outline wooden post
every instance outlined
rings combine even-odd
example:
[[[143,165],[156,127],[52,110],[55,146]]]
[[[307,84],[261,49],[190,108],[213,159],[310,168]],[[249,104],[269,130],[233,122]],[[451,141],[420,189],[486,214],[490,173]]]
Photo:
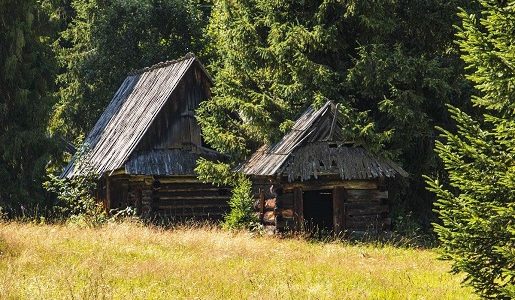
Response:
[[[294,190],[294,208],[295,226],[297,231],[303,230],[304,226],[303,207],[303,193],[301,188],[299,187],[295,187]]]
[[[264,213],[265,202],[265,198],[263,190],[259,189],[259,214],[260,222],[263,223]]]
[[[333,219],[334,231],[335,235],[339,235],[345,228],[345,216],[344,209],[345,195],[345,191],[344,187],[336,186],[333,190]]]
[[[106,197],[105,210],[108,215],[110,210],[111,204],[111,181],[109,177],[110,176],[106,176]]]

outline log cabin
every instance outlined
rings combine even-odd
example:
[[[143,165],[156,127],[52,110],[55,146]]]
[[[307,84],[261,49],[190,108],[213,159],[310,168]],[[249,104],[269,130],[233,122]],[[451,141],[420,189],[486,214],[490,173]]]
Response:
[[[380,157],[352,142],[345,140],[343,129],[344,123],[335,104],[329,101],[318,110],[310,107],[303,113],[286,135],[276,143],[262,146],[238,169],[251,177],[253,182],[253,192],[256,198],[256,207],[262,224],[276,231],[292,230],[321,231],[339,234],[343,232],[366,232],[388,230],[390,225],[387,180],[394,177],[408,175],[402,168],[389,160]]]
[[[91,172],[98,177],[96,197],[103,202],[107,212],[132,206],[139,215],[146,217],[167,217],[175,219],[198,218],[220,219],[227,211],[230,192],[226,187],[218,187],[200,182],[194,172],[196,161],[200,156],[209,159],[223,159],[220,154],[206,147],[201,137],[200,128],[195,119],[194,112],[201,102],[210,98],[210,89],[213,83],[208,73],[196,57],[191,53],[180,59],[160,63],[150,67],[130,73],[124,81],[91,131],[86,137],[79,163],[76,156],[68,165],[61,176],[68,178],[87,172]]]

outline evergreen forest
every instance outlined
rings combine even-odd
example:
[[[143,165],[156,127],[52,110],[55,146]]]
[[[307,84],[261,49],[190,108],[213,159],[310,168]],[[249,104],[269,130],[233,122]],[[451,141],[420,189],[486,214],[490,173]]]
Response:
[[[79,189],[88,183],[61,184],[60,188],[48,188],[71,159],[71,149],[78,149],[128,73],[160,62],[179,58],[192,51],[204,64],[214,81],[211,99],[202,103],[196,113],[205,143],[228,158],[221,163],[200,159],[195,170],[203,181],[233,186],[232,212],[225,218],[229,227],[244,228],[253,220],[246,199],[250,197],[250,180],[233,170],[262,144],[275,142],[290,130],[297,117],[310,106],[321,107],[328,99],[338,104],[347,138],[400,165],[410,175],[395,182],[390,194],[393,230],[401,234],[419,234],[442,249],[442,258],[451,260],[454,272],[467,274],[464,280],[481,298],[508,299],[515,297],[515,0],[291,0],[285,1],[263,0],[0,0],[0,216],[9,219],[36,216],[50,217],[63,200],[62,189]]]

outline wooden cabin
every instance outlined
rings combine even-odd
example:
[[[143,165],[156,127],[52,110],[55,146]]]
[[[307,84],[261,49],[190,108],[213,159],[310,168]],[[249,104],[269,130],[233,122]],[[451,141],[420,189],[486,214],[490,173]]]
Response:
[[[379,231],[389,229],[390,224],[387,179],[400,175],[407,177],[407,173],[394,163],[382,158],[351,142],[345,141],[342,129],[344,125],[337,112],[337,106],[328,101],[324,106],[317,110],[311,107],[304,112],[291,129],[280,141],[272,145],[263,145],[239,170],[252,177],[257,209],[262,223],[278,231],[289,229],[323,231],[335,233],[357,231]]]
[[[220,159],[220,155],[204,145],[199,127],[194,116],[194,112],[201,102],[210,98],[211,79],[203,66],[192,53],[180,59],[161,63],[129,74],[85,140],[83,153],[79,163],[74,159],[66,168],[62,176],[69,178],[89,170],[99,177],[97,196],[104,204],[107,211],[133,206],[139,214],[145,216],[162,216],[174,218],[219,218],[228,211],[229,189],[222,187],[217,187],[199,182],[194,172],[196,161],[200,156],[209,159]]]

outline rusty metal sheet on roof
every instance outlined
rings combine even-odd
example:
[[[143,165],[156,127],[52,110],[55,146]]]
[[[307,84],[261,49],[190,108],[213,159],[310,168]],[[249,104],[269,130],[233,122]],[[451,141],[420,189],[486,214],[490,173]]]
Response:
[[[83,156],[94,173],[99,175],[122,167],[141,139],[186,72],[196,59],[191,53],[181,59],[162,63],[156,65],[131,74],[124,81],[86,139],[84,144],[87,148]],[[63,173],[62,177],[70,177],[81,172],[81,167],[75,167],[72,160]]]

